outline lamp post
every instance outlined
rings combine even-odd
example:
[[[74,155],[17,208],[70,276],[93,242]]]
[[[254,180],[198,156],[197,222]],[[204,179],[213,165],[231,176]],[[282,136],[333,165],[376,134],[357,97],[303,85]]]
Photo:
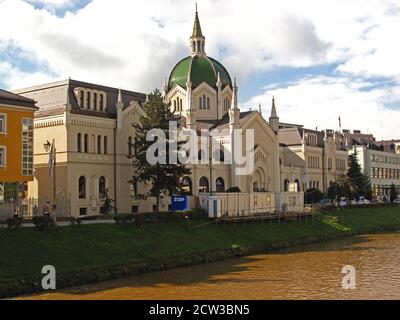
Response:
[[[53,180],[53,208],[56,204],[56,155],[56,149],[55,140],[54,138],[51,144],[48,140],[44,145],[45,152],[49,152],[49,156],[50,176],[52,176]]]

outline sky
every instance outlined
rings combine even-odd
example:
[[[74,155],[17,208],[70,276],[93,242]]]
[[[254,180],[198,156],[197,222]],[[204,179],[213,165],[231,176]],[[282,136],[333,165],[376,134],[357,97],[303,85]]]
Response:
[[[270,113],[272,96],[275,96],[278,114],[282,122],[301,124],[312,129],[339,129],[339,116],[344,129],[354,129],[374,134],[377,139],[400,139],[400,46],[398,34],[400,30],[400,0],[354,0],[348,1],[326,0],[247,0],[197,0],[202,31],[206,38],[206,53],[222,62],[238,83],[241,110],[258,110],[259,103],[266,118]],[[164,77],[168,77],[175,64],[190,53],[189,40],[193,26],[195,1],[178,0],[0,0],[0,88],[10,90],[69,78],[147,93],[162,86]]]

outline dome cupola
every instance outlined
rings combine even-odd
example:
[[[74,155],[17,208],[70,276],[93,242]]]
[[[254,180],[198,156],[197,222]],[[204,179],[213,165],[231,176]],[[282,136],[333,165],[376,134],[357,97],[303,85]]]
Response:
[[[214,88],[217,88],[218,76],[219,75],[223,89],[228,85],[232,88],[232,83],[230,75],[224,66],[216,60],[206,55],[205,50],[205,38],[203,35],[197,10],[197,4],[196,9],[194,25],[192,35],[190,39],[191,55],[181,60],[173,69],[169,78],[168,87],[169,90],[173,89],[177,84],[186,90],[186,83],[191,83],[193,90],[202,83],[204,82]]]

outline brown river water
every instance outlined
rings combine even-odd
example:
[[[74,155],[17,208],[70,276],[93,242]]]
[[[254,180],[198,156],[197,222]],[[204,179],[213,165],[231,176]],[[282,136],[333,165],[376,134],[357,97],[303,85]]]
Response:
[[[272,253],[247,257],[205,265],[201,265],[148,274],[140,275],[113,281],[67,289],[45,294],[26,297],[24,299],[80,299],[95,300],[110,299],[179,299],[209,299],[213,300],[226,299],[238,300],[243,299],[259,300],[270,299],[400,299],[400,233],[361,236],[318,244],[309,245]],[[344,276],[341,272],[344,265],[353,265],[356,270],[356,290],[346,290],[342,289],[342,280]]]

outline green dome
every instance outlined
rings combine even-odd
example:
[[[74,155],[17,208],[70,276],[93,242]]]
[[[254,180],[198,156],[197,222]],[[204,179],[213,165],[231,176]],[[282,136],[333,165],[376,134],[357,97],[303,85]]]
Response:
[[[169,79],[169,89],[172,89],[176,84],[186,89],[186,83],[191,80],[193,89],[200,85],[201,83],[205,82],[214,88],[216,88],[217,78],[219,72],[223,88],[228,85],[232,88],[232,82],[229,74],[223,65],[214,59],[204,56],[195,55],[187,57],[180,61],[174,68]]]

